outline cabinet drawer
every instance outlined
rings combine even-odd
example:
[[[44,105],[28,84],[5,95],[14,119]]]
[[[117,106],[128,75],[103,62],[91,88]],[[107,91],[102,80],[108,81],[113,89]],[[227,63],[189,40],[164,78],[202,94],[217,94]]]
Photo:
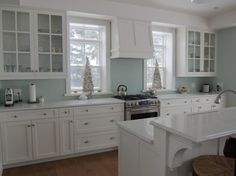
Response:
[[[206,104],[202,105],[198,104],[200,105],[194,105],[193,108],[193,112],[195,113],[202,112],[211,111],[212,109],[212,104]]]
[[[192,101],[195,105],[197,103],[201,104],[205,104],[212,103],[210,104],[214,103],[215,99],[215,97],[203,97],[199,98],[193,98]]]
[[[52,109],[44,109],[42,110],[25,111],[20,111],[12,112],[8,113],[7,117],[3,120],[7,121],[22,120],[35,119],[48,118],[52,118],[56,116],[56,110]]]
[[[75,120],[75,130],[78,134],[81,132],[95,131],[105,129],[115,129],[117,128],[116,123],[117,122],[122,120],[123,118],[123,113],[119,113],[119,112],[117,113],[113,113],[109,114],[99,115],[93,116],[93,118],[87,118],[79,119],[79,118]]]
[[[170,99],[168,100],[161,100],[161,107],[168,107],[173,106],[186,105],[190,105],[191,103],[191,99]]]
[[[161,108],[161,116],[168,116],[180,114],[187,114],[192,112],[192,106],[185,106],[181,107],[183,106],[179,107],[165,108]]]
[[[90,106],[83,106],[76,108],[75,113],[75,115],[87,115],[91,114],[106,113],[119,112],[124,111],[124,104],[109,104],[111,105],[106,105]]]
[[[57,111],[59,111],[58,114],[59,112],[59,117],[69,117],[73,116],[73,108],[61,108]]]
[[[105,148],[110,147],[114,147],[118,145],[118,132],[116,131],[112,131],[110,132],[97,134],[97,133],[92,134],[88,135],[81,136],[77,136],[77,148],[79,152],[87,151],[92,150]]]

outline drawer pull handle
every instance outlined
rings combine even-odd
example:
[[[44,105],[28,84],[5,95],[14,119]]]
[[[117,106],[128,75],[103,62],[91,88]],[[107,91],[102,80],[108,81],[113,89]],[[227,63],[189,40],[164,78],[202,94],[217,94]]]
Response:
[[[88,125],[90,123],[86,122],[85,121],[84,125]]]
[[[187,101],[184,101],[184,103],[187,103]]]
[[[73,120],[70,120],[70,123],[73,123]]]
[[[110,137],[110,140],[114,140],[116,138],[114,137]]]
[[[16,118],[19,116],[15,115],[12,117]]]
[[[167,102],[168,105],[170,105],[170,102]]]
[[[86,144],[88,144],[90,142],[87,140],[83,142]]]
[[[66,114],[67,114],[67,111],[63,112]]]
[[[196,100],[196,102],[200,102],[200,100]]]
[[[88,112],[88,109],[86,109],[85,112]]]
[[[32,126],[31,125],[27,125],[28,128]]]
[[[32,127],[35,127],[35,124],[32,124]]]
[[[43,113],[44,116],[48,115],[46,114],[48,113]]]
[[[206,101],[209,101],[209,99],[206,99]]]
[[[114,110],[114,107],[111,107],[112,110]]]
[[[113,120],[110,120],[111,123],[115,122],[115,120],[111,119]]]
[[[168,113],[165,115],[169,116],[171,114]]]
[[[185,114],[188,112],[184,111],[184,115]]]

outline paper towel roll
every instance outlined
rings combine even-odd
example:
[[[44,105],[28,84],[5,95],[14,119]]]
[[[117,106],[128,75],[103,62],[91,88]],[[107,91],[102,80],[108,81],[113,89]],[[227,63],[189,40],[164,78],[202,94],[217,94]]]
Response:
[[[32,83],[31,83],[29,87],[29,102],[36,102],[36,85]]]

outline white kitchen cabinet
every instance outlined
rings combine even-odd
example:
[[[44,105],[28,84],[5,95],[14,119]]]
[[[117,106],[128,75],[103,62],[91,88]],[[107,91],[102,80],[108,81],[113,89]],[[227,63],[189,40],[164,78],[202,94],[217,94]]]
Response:
[[[60,151],[61,149],[60,153],[63,155],[66,154],[70,154],[74,152],[74,129],[73,116],[71,117],[66,117],[60,118]]]
[[[153,56],[154,49],[153,48],[152,33],[151,28],[151,22],[142,21],[138,21],[129,19],[115,18],[112,22],[112,41],[111,58],[142,58],[140,59],[147,58],[152,58]]]
[[[212,77],[216,76],[216,34],[212,32],[207,32],[198,30],[188,29],[184,27],[182,27],[177,29],[177,54],[176,71],[176,75],[179,77],[195,77],[193,76],[202,77]]]
[[[118,128],[117,130],[116,122],[124,120],[124,103],[120,104],[99,105],[95,106],[85,106],[79,107],[74,109],[74,124],[75,130],[74,128],[75,134],[75,151],[80,152],[91,151],[95,150],[109,148],[118,146]]]
[[[185,98],[175,98],[161,99],[161,106],[160,108],[161,116],[166,116],[166,117],[177,114],[199,113],[202,112],[211,111],[215,111],[225,107],[225,96],[222,96],[222,100],[220,104],[215,104],[215,102],[214,102],[217,95],[199,95],[198,97],[194,96],[193,97],[189,96]]]
[[[57,118],[53,118],[51,119],[47,119],[33,120],[32,123],[32,133],[33,145],[33,149],[34,159],[49,158],[49,157],[58,156],[60,151],[59,150],[59,127],[58,120]]]
[[[3,163],[6,164],[21,162],[32,160],[33,156],[32,151],[32,138],[31,125],[31,121],[21,121],[17,122],[5,122],[1,123],[1,132],[3,151]]]
[[[39,78],[37,79],[50,78],[65,78],[66,74],[65,49],[65,13],[60,13],[40,12],[35,10],[31,10],[20,8],[12,8],[4,7],[0,9],[0,58],[0,79],[32,79]]]

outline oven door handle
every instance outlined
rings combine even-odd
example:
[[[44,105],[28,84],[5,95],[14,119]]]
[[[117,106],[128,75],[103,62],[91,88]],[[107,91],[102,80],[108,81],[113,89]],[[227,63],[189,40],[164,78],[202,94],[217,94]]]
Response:
[[[155,112],[159,113],[158,107],[157,109],[144,109],[130,110],[131,115],[132,114],[137,114],[150,113]]]

